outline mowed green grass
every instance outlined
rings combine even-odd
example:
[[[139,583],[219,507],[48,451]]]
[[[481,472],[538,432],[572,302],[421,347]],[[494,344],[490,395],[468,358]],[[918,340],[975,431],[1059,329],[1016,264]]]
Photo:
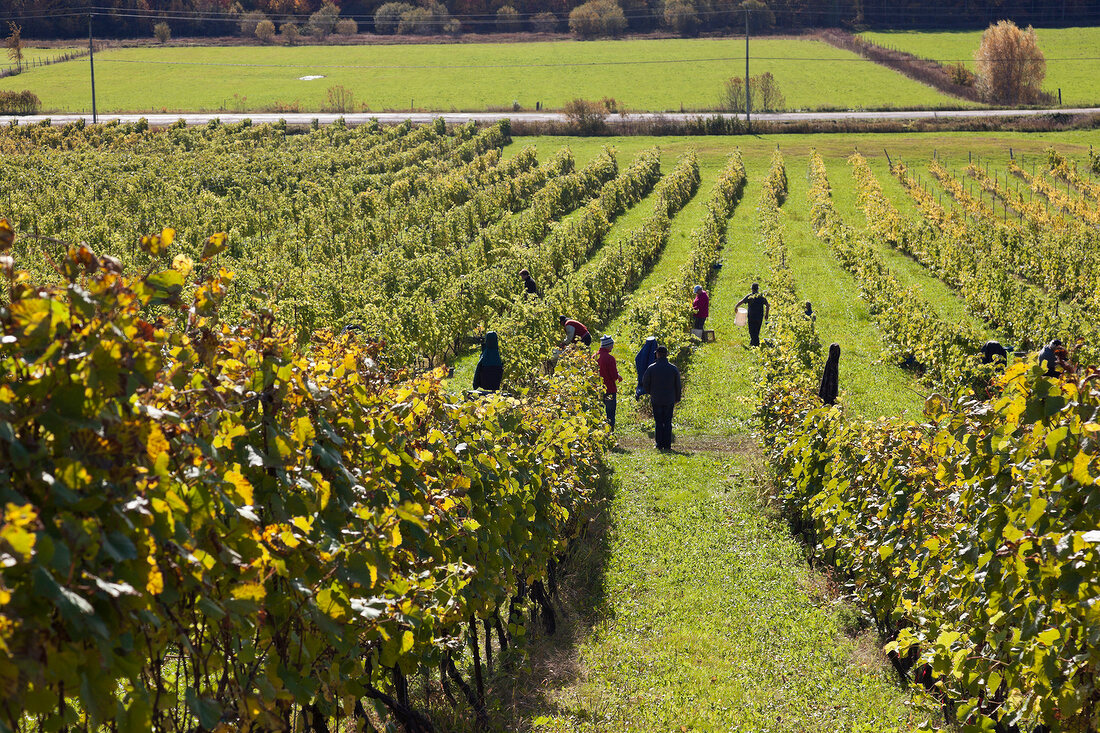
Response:
[[[1100,103],[1100,89],[1095,81],[1100,77],[1100,56],[1095,52],[1100,46],[1100,27],[1080,28],[1036,29],[1039,45],[1047,59],[1047,71],[1043,87],[1046,91],[1056,94],[1058,89],[1062,90],[1063,103],[1067,105],[1090,105]],[[962,60],[970,69],[974,67],[974,54],[980,45],[981,31],[963,32],[934,32],[901,31],[897,32],[869,32],[860,34],[869,40],[947,64]]]
[[[183,111],[260,111],[296,105],[303,111],[320,111],[329,106],[327,89],[338,84],[352,91],[355,110],[389,110],[476,111],[495,108],[561,107],[571,99],[613,97],[633,111],[712,110],[718,108],[726,78],[744,75],[744,39],[727,38],[480,44],[265,47],[180,47],[113,49],[96,55],[97,104],[100,112]],[[921,107],[958,106],[958,101],[850,53],[816,41],[793,39],[759,39],[751,42],[751,73],[773,72],[790,109]],[[42,99],[45,111],[83,112],[90,108],[88,64],[80,61],[31,70],[17,79],[0,80],[0,89],[29,88]],[[299,80],[308,75],[323,75],[324,79]]]
[[[63,55],[74,50],[73,48],[51,48],[27,47],[23,49],[23,63],[28,64],[37,61],[49,60]],[[4,55],[0,57],[0,70],[15,66],[14,62],[10,60],[5,50]],[[25,80],[29,77],[21,77]]]

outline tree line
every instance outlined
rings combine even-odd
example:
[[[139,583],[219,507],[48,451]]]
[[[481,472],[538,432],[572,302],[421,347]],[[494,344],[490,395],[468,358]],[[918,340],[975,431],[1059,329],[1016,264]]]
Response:
[[[343,19],[355,21],[357,32],[433,35],[465,33],[568,32],[585,37],[668,30],[684,36],[744,29],[746,6],[755,30],[792,30],[823,27],[979,29],[1006,18],[1020,25],[1051,26],[1093,25],[1100,21],[1100,0],[1055,0],[1043,3],[1026,0],[941,0],[931,3],[914,0],[630,0],[408,0],[337,0],[334,4]],[[241,18],[250,13],[264,13],[278,28],[287,23],[308,30],[311,15],[323,9],[323,0],[98,0],[90,6],[85,0],[9,0],[0,21],[16,22],[28,38],[70,38],[88,35],[87,10],[94,7],[96,35],[111,37],[149,37],[158,23],[168,24],[174,36],[220,36],[240,34]]]

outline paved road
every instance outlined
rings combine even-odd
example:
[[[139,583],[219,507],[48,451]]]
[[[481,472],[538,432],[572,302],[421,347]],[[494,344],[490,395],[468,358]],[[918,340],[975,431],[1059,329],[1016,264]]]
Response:
[[[347,114],[325,113],[250,113],[104,114],[99,116],[100,122],[117,120],[125,123],[146,119],[151,126],[170,125],[183,118],[188,125],[202,125],[215,118],[228,123],[248,119],[255,123],[274,123],[284,119],[288,124],[309,125],[314,119],[325,125],[342,118],[349,124],[360,124],[376,119],[384,123],[397,123],[408,120],[419,124],[441,117],[449,123],[488,122],[510,119],[519,122],[541,122],[564,121],[565,115],[553,112],[520,112],[506,113],[484,112],[442,112],[438,113],[361,113]],[[753,120],[777,122],[872,120],[901,120],[947,118],[987,118],[1033,116],[1053,114],[1100,114],[1100,108],[1063,108],[1059,109],[973,109],[951,110],[804,112],[762,113],[753,115]],[[48,120],[57,126],[81,120],[91,123],[91,115],[59,114],[28,116],[0,116],[0,124],[35,124]],[[717,113],[660,113],[641,112],[624,115],[623,121],[642,121],[654,119],[681,121],[710,116]],[[730,118],[744,118],[742,114],[720,114]]]

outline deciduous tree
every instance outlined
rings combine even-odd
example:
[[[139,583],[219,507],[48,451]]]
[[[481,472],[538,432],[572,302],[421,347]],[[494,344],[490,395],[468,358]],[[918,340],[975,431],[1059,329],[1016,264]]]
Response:
[[[10,35],[6,39],[7,52],[9,60],[15,63],[17,72],[21,70],[22,63],[24,55],[23,52],[24,45],[21,35],[21,27],[13,22],[9,22]]]
[[[1030,25],[1025,31],[1020,29],[1011,21],[1006,20],[990,26],[983,34],[980,46],[975,55],[979,91],[987,101],[1005,104],[1032,103],[1039,100],[1046,67],[1045,57],[1039,48],[1034,30]]]
[[[697,34],[699,29],[699,19],[693,0],[666,0],[663,15],[664,24],[680,36],[693,36]]]

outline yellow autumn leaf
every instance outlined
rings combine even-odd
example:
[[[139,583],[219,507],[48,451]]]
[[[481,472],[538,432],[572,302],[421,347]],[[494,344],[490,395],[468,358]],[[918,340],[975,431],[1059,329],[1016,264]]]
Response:
[[[175,256],[172,261],[172,268],[181,274],[185,279],[189,276],[193,269],[193,259],[182,253]]]
[[[265,588],[262,584],[254,583],[246,583],[235,586],[231,592],[232,596],[236,599],[242,600],[263,601],[266,596],[266,592]]]
[[[243,505],[250,506],[254,505],[254,494],[252,486],[236,467],[226,473],[224,478],[233,488]]]
[[[205,244],[201,257],[202,260],[206,260],[224,251],[226,244],[227,235],[224,233],[216,233],[208,238]]]
[[[1080,450],[1074,458],[1073,464],[1072,475],[1073,479],[1084,485],[1092,484],[1094,480],[1089,470],[1090,455]]]
[[[156,595],[164,591],[164,586],[163,576],[155,560],[154,553],[151,551],[147,559],[150,568],[146,585],[146,591],[152,595]]]
[[[160,455],[169,453],[170,445],[159,426],[152,424],[149,429],[149,433],[146,439],[145,444],[146,453],[150,461],[155,464]]]

